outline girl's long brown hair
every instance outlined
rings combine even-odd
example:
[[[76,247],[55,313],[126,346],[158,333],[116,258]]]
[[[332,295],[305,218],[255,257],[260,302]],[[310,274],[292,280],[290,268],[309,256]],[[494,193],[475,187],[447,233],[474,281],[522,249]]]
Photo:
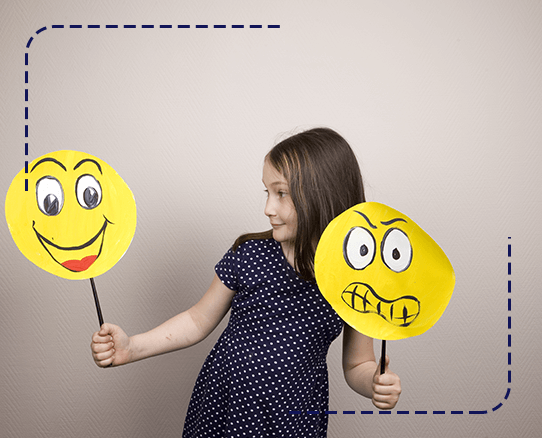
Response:
[[[297,231],[294,244],[295,258],[295,268],[300,277],[308,281],[314,281],[314,257],[317,243],[324,230],[331,220],[350,207],[365,201],[363,182],[356,156],[345,139],[336,132],[328,128],[315,128],[292,136],[280,142],[265,157],[287,179],[293,203],[297,213]],[[272,238],[273,230],[260,233],[251,233],[240,236],[233,245],[234,251],[247,240]]]

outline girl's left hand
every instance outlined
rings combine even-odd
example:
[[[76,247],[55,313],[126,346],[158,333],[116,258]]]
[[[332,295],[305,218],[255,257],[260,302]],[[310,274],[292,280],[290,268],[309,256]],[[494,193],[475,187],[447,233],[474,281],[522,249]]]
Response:
[[[381,367],[379,363],[373,377],[373,381],[372,388],[373,392],[372,399],[373,404],[379,409],[386,410],[393,409],[397,403],[401,392],[401,384],[399,376],[388,369],[389,363],[389,358],[386,354],[385,373],[381,375],[380,370]]]

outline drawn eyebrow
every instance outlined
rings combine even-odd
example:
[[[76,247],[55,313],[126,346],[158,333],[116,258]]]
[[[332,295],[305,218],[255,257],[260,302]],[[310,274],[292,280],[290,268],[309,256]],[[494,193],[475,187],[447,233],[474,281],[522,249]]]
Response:
[[[103,174],[102,171],[101,167],[99,163],[92,159],[88,159],[88,158],[82,160],[76,164],[73,170],[75,170],[84,163],[87,162],[91,162],[95,164],[98,168],[101,174]]]
[[[396,219],[392,219],[389,221],[381,221],[381,225],[382,224],[387,226],[393,223],[398,221],[407,222],[405,219],[401,218],[394,218]]]
[[[40,164],[44,162],[52,162],[58,164],[65,172],[66,170],[66,168],[62,163],[55,159],[50,157],[47,157],[42,159],[35,164],[30,171],[31,172]]]
[[[376,229],[377,227],[371,223],[371,222],[368,217],[364,214],[358,211],[354,210],[357,213],[363,217],[368,223],[371,228]]]

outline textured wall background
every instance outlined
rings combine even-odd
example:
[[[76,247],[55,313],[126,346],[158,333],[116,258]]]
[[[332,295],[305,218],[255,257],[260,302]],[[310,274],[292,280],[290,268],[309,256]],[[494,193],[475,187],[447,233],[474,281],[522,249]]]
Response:
[[[346,388],[340,365],[340,342],[334,343],[329,355],[331,395],[329,437],[359,436],[476,437],[539,436],[542,431],[540,308],[542,114],[542,2],[534,0],[436,1],[175,1],[151,2],[140,0],[110,2],[11,0],[0,3],[0,190],[3,195],[24,163],[53,150],[76,149],[96,155],[114,167],[132,189],[138,206],[138,229],[129,251],[113,269],[96,280],[106,321],[119,323],[130,335],[147,330],[195,303],[211,281],[213,267],[238,234],[267,228],[261,172],[263,156],[284,134],[319,125],[330,126],[344,135],[357,152],[368,187],[368,197],[403,211],[425,228],[446,251],[456,270],[456,289],[447,311],[433,329],[418,338],[388,343],[392,369],[402,377],[403,394],[396,411],[388,415],[360,415],[361,410],[373,410],[372,404]],[[0,437],[172,437],[180,434],[192,387],[200,367],[226,321],[203,343],[190,349],[112,370],[100,370],[92,361],[88,343],[97,323],[89,282],[62,280],[36,268],[18,251],[4,222],[0,229]]]

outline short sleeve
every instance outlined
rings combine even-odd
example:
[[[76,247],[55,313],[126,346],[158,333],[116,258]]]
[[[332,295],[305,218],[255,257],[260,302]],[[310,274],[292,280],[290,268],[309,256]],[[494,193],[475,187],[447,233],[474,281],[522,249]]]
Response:
[[[240,259],[238,252],[234,252],[231,248],[215,266],[215,271],[217,275],[224,285],[233,291],[238,292],[239,288],[239,281]]]

